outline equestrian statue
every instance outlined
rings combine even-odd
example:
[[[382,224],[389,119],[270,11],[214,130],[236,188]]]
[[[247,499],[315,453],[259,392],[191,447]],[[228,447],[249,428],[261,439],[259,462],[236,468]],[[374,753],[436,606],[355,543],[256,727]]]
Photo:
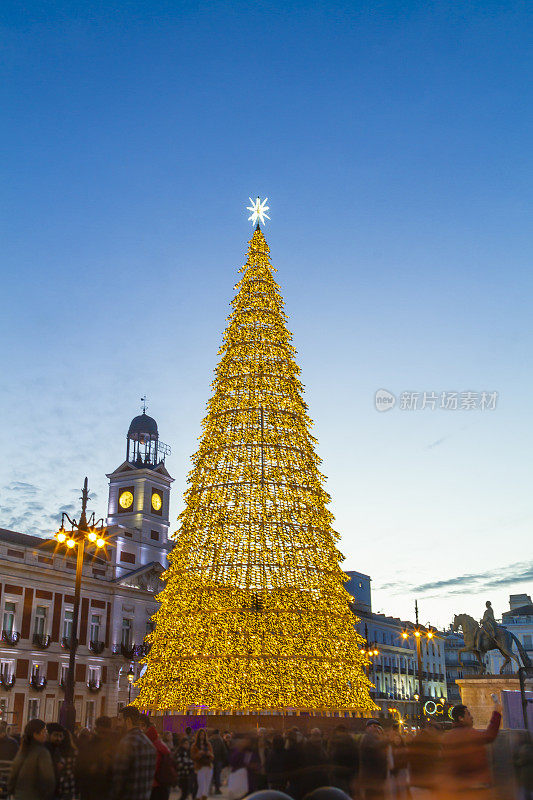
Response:
[[[455,615],[452,628],[455,633],[462,627],[465,646],[458,651],[458,663],[463,666],[461,653],[466,652],[474,653],[479,663],[481,675],[487,671],[482,659],[485,653],[496,649],[503,655],[504,661],[500,669],[501,675],[506,667],[513,659],[521,667],[520,661],[513,651],[513,642],[515,643],[523,663],[524,667],[531,667],[531,662],[522,644],[515,635],[502,625],[497,625],[490,601],[486,601],[486,609],[480,624],[472,617],[467,614]]]

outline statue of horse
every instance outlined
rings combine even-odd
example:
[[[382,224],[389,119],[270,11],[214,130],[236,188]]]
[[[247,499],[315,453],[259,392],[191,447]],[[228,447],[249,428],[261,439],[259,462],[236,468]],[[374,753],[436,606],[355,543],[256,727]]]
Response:
[[[521,642],[506,628],[500,625],[496,625],[496,636],[492,636],[473,618],[467,614],[454,615],[452,630],[456,632],[462,627],[465,646],[458,651],[459,664],[463,665],[460,653],[471,652],[475,654],[479,663],[481,674],[486,673],[486,668],[481,657],[489,651],[496,649],[503,655],[504,661],[500,669],[501,675],[506,667],[513,659],[521,667],[520,661],[512,650],[513,641],[516,645],[524,666],[531,666],[531,662]]]

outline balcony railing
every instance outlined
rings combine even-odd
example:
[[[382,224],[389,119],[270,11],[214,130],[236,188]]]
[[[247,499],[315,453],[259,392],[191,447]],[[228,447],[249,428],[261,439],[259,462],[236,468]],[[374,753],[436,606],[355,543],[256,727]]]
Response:
[[[9,691],[13,687],[15,683],[15,677],[14,673],[10,674],[0,673],[0,685],[5,691]]]
[[[51,637],[52,636],[38,633],[33,633],[33,644],[42,649],[47,649],[50,645],[51,641]]]
[[[114,643],[112,650],[113,654],[117,655],[121,655],[128,661],[136,660],[147,655],[150,649],[150,645],[145,643],[138,645],[134,644],[130,645],[123,643]]]
[[[31,676],[29,681],[30,687],[37,691],[42,691],[46,687],[47,683],[47,677],[41,677],[38,672],[34,672]]]
[[[73,643],[73,639],[69,636],[70,637],[62,637],[61,644],[62,648],[70,650],[71,648]],[[76,646],[79,644],[78,640],[76,640]]]
[[[87,686],[90,692],[95,693],[101,690],[101,681],[99,680],[91,680],[87,682]]]
[[[2,641],[11,646],[16,646],[20,639],[20,633],[13,630],[9,631],[4,629],[2,632]]]
[[[105,647],[105,642],[99,641],[95,641],[91,640],[89,644],[89,648],[95,655],[99,655],[100,654],[104,651]]]

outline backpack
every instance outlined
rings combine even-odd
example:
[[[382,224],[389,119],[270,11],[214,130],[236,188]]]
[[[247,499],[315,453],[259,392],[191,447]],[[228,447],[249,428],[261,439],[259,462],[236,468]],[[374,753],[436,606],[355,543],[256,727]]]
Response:
[[[178,773],[176,769],[172,758],[170,752],[162,752],[158,769],[155,774],[155,780],[162,786],[173,786],[177,784],[178,780]]]

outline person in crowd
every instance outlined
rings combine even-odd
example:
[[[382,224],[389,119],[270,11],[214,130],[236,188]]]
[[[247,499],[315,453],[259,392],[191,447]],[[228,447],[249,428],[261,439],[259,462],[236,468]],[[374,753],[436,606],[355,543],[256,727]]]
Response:
[[[520,800],[531,800],[533,797],[533,739],[529,733],[525,731],[521,731],[516,733],[517,737],[516,748],[513,755],[513,761],[516,772],[517,781],[521,791]]]
[[[175,747],[174,734],[170,731],[164,731],[161,735],[161,740],[167,747],[171,751]]]
[[[259,728],[256,745],[256,749],[259,761],[258,770],[256,777],[257,787],[259,791],[267,788],[266,765],[270,749],[270,743],[265,728]]]
[[[383,733],[383,728],[377,720],[372,719],[367,722],[364,735],[361,740],[360,751],[359,785],[364,791],[365,800],[381,800],[385,797],[386,783],[388,775],[388,743]]]
[[[233,745],[232,741],[233,737],[231,732],[226,730],[223,734],[223,739],[226,746],[228,755],[231,750]]]
[[[87,727],[82,727],[78,735],[76,745],[79,753],[87,743],[91,740],[92,736],[90,729]]]
[[[442,736],[444,785],[449,794],[457,798],[467,797],[476,798],[489,797],[492,780],[487,757],[487,745],[496,739],[501,722],[501,707],[495,694],[493,700],[494,709],[487,730],[475,730],[473,718],[467,706],[462,704],[454,706],[451,712],[454,727]]]
[[[0,772],[0,797],[7,797],[7,780],[9,773],[10,762],[14,760],[19,748],[19,743],[8,734],[8,725],[4,722],[0,722],[0,762],[3,762]]]
[[[18,751],[19,747],[16,740],[11,737],[8,733],[8,725],[4,722],[0,722],[0,761],[12,761],[15,757]]]
[[[411,799],[416,800],[431,800],[439,784],[442,744],[442,732],[438,724],[428,723],[425,727],[421,728],[407,746],[407,757],[409,769]]]
[[[328,786],[329,784],[329,770],[328,757],[324,745],[322,737],[322,732],[317,728],[313,728],[307,740],[303,746],[303,765],[302,774],[300,779],[301,787],[301,792],[303,797],[318,788]]]
[[[400,723],[396,721],[393,725],[389,732],[390,774],[391,786],[395,800],[407,800],[409,793],[408,755],[406,739],[402,732]]]
[[[157,757],[156,749],[140,728],[140,721],[141,715],[136,707],[128,706],[121,710],[124,734],[118,745],[113,765],[113,774],[111,796],[111,800],[149,800],[153,786]]]
[[[198,729],[193,746],[191,748],[191,755],[195,768],[197,783],[196,797],[203,800],[207,800],[213,775],[213,763],[214,757],[212,747],[208,740],[205,729]]]
[[[272,744],[266,762],[266,775],[268,788],[277,791],[285,792],[287,781],[285,750],[285,742],[282,734],[275,734],[272,740]]]
[[[178,778],[177,785],[180,790],[181,794],[180,800],[188,800],[189,797],[194,798],[195,787],[196,785],[194,764],[190,755],[191,745],[187,736],[183,736],[182,740],[173,751],[173,760],[175,765]]]
[[[256,775],[259,769],[259,757],[254,747],[251,737],[246,735],[239,735],[235,740],[234,745],[229,755],[230,773],[228,779],[228,790],[230,798],[234,800],[243,797],[252,792],[256,791],[257,785]]]
[[[178,777],[171,755],[169,748],[161,740],[155,727],[152,723],[148,715],[141,715],[140,720],[140,727],[155,748],[157,754],[153,785],[150,800],[168,800],[170,792],[170,788],[177,783]]]
[[[287,731],[285,751],[285,767],[287,775],[287,793],[296,800],[300,800],[303,796],[301,779],[305,765],[303,747],[303,738],[298,728],[294,727]]]
[[[340,789],[350,795],[352,791],[352,788],[356,781],[359,768],[359,753],[357,744],[354,738],[350,733],[345,725],[341,723],[334,730],[330,740],[328,756],[330,764],[330,779],[331,785]]]
[[[191,726],[186,726],[185,731],[185,737],[188,739],[191,749],[193,745],[195,737]],[[198,785],[197,778],[196,769],[193,774],[192,781],[192,797],[195,798],[197,794]]]
[[[227,749],[218,729],[215,729],[209,741],[213,752],[213,778],[214,790],[213,794],[217,795],[221,793],[221,776],[222,770],[228,763],[228,754]]]
[[[56,779],[53,762],[50,753],[45,745],[48,736],[46,725],[41,719],[33,719],[27,723],[22,738],[20,748],[13,762],[7,785],[8,793],[13,796],[14,800],[51,800],[56,786]]]
[[[52,722],[47,724],[48,732],[48,739],[47,746],[51,755],[56,775],[56,787],[53,800],[74,800],[76,794],[75,765],[77,750],[67,729],[59,723]]]
[[[112,731],[112,723],[110,717],[102,716],[95,721],[95,733],[80,748],[75,767],[75,776],[79,792],[80,800],[109,800],[111,792],[113,773],[113,764],[116,746]]]

